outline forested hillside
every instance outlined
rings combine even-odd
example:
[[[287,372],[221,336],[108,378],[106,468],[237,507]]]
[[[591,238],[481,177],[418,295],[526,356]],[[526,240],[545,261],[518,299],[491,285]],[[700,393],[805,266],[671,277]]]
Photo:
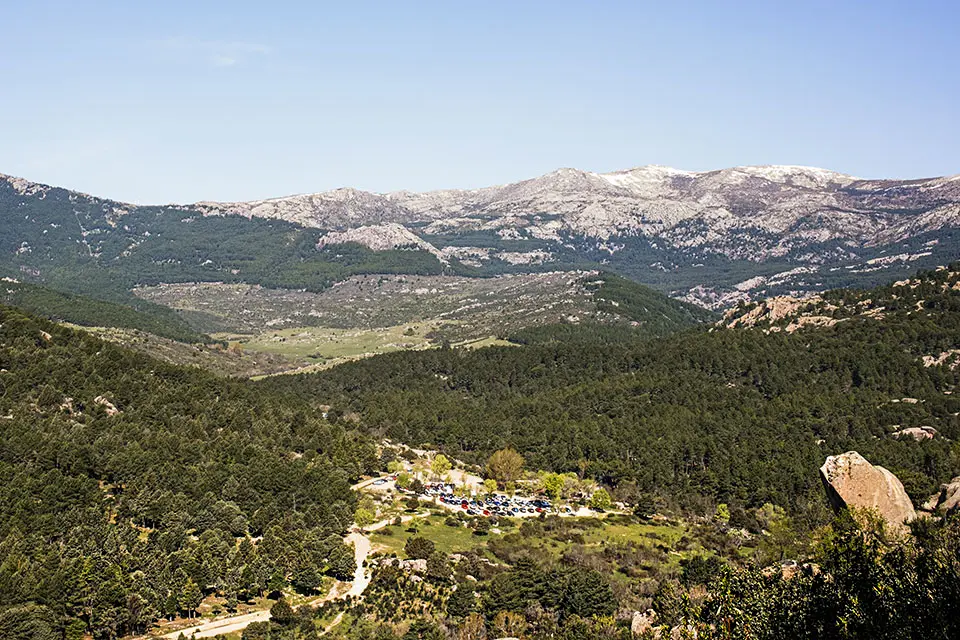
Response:
[[[18,620],[41,637],[44,628],[78,639],[87,630],[102,638],[141,631],[159,616],[191,612],[203,594],[217,589],[234,601],[290,585],[307,593],[318,585],[324,573],[352,575],[353,555],[339,537],[353,519],[354,499],[349,482],[374,464],[375,450],[370,442],[313,410],[290,405],[268,390],[218,378],[198,370],[167,365],[101,341],[85,334],[0,306],[0,604],[5,621]],[[254,548],[250,537],[263,536]]]
[[[20,191],[6,180],[0,180],[0,218],[5,232],[0,239],[0,273],[19,278],[29,278],[54,287],[97,297],[129,301],[129,289],[139,284],[202,281],[246,282],[271,287],[305,288],[316,291],[350,275],[360,273],[439,274],[443,265],[428,252],[399,250],[375,252],[361,245],[345,244],[318,251],[316,244],[322,232],[282,221],[234,216],[204,216],[196,208],[175,206],[136,207],[52,187],[37,186],[35,191]]]
[[[171,309],[151,302],[131,297],[129,302],[132,306],[59,291],[45,287],[19,282],[4,282],[0,287],[0,302],[49,319],[90,327],[110,327],[135,329],[182,342],[192,343],[211,340],[205,336],[196,332]]]
[[[816,471],[827,455],[852,449],[897,473],[915,501],[927,497],[944,481],[960,472],[960,450],[953,444],[960,435],[960,399],[953,395],[959,372],[947,365],[923,360],[960,347],[959,291],[943,284],[947,271],[922,274],[931,291],[923,305],[904,305],[881,316],[853,316],[830,327],[813,327],[790,333],[738,329],[694,330],[656,341],[631,340],[624,332],[584,327],[525,331],[523,349],[495,348],[469,353],[452,350],[392,354],[314,375],[261,383],[309,398],[332,398],[361,414],[366,429],[410,443],[430,443],[467,460],[478,462],[495,450],[510,444],[522,452],[533,467],[578,472],[632,492],[657,494],[676,505],[707,511],[717,502],[756,507],[768,501],[800,512],[823,503]],[[919,442],[892,436],[897,429],[922,425],[937,428],[937,437]]]
[[[171,366],[7,307],[0,308],[0,600],[4,620],[78,639],[86,631],[103,638],[142,631],[159,616],[191,613],[205,594],[218,593],[230,604],[282,589],[313,594],[325,575],[348,576],[354,558],[340,536],[354,517],[353,479],[378,467],[374,440],[384,435],[409,444],[431,443],[468,462],[482,462],[492,451],[511,444],[523,453],[530,468],[573,472],[601,481],[619,498],[679,513],[713,514],[725,502],[731,526],[756,527],[749,519],[777,504],[787,508],[797,536],[829,520],[816,471],[826,455],[853,449],[897,474],[916,503],[960,471],[958,373],[950,356],[960,348],[957,271],[946,268],[876,292],[828,294],[832,305],[871,303],[880,313],[835,312],[837,323],[775,331],[771,327],[694,329],[650,341],[624,327],[584,324],[524,330],[516,347],[398,353],[340,366],[326,373],[250,382],[220,379],[196,369]],[[829,582],[795,582],[798,590],[774,591],[761,581],[732,584],[713,598],[753,606],[751,598],[833,597]],[[676,619],[721,620],[711,606],[683,613],[659,591],[658,611]],[[847,549],[859,538],[854,533],[832,557],[835,575],[847,576],[850,553],[871,553],[870,549]],[[627,308],[641,302],[619,290],[602,285],[597,298]],[[491,615],[532,599],[549,608],[553,601],[522,589],[522,598],[490,604]],[[897,430],[928,425],[938,432],[930,439],[897,438]],[[876,556],[863,561],[874,567],[896,558]],[[749,614],[759,621],[767,614],[760,608]],[[340,417],[355,410],[360,423]],[[749,572],[730,579],[760,580]]]

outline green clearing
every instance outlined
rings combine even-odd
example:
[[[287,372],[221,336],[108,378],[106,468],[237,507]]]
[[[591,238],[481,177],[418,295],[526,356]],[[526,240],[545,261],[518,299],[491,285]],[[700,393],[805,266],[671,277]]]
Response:
[[[389,327],[362,329],[345,329],[322,327],[300,327],[280,329],[257,335],[229,333],[214,334],[216,338],[237,346],[246,353],[281,357],[292,363],[299,373],[325,369],[356,359],[403,350],[423,350],[437,347],[437,332],[459,323],[443,320],[409,323]],[[492,336],[455,343],[453,347],[473,350],[493,346],[516,346],[509,342]]]
[[[688,531],[684,526],[668,523],[659,524],[645,523],[629,523],[621,521],[621,517],[615,520],[603,521],[603,528],[587,529],[584,534],[585,543],[600,545],[612,542],[619,543],[633,543],[649,545],[659,543],[674,547]]]
[[[488,337],[475,340],[470,340],[454,344],[453,346],[458,348],[473,349],[477,349],[494,346],[518,346],[516,343],[490,336]]]
[[[485,552],[488,540],[501,538],[503,534],[490,533],[482,536],[474,535],[472,529],[465,526],[452,527],[444,524],[447,515],[431,515],[416,518],[399,526],[389,526],[370,534],[370,539],[375,548],[388,555],[394,553],[405,558],[403,550],[408,539],[415,536],[421,536],[434,542],[438,550],[448,554],[469,551]],[[411,528],[417,528],[417,533],[410,532]],[[516,531],[515,527],[510,527],[507,531]],[[386,529],[392,532],[386,535]]]
[[[238,344],[245,350],[272,353],[294,358],[331,359],[347,358],[408,349],[427,349],[431,344],[427,336],[436,327],[423,323],[413,323],[382,328],[366,329],[339,329],[320,327],[300,327],[276,330],[257,335],[231,334],[227,333],[217,334],[218,338]]]
[[[539,549],[558,560],[570,547],[579,546],[592,552],[601,550],[610,545],[628,545],[633,544],[650,548],[659,546],[668,548],[675,559],[670,564],[677,564],[680,558],[705,552],[701,546],[691,541],[688,546],[680,541],[691,533],[686,525],[669,522],[657,523],[645,523],[631,522],[629,516],[613,516],[605,518],[576,517],[562,519],[563,527],[554,532],[548,530],[542,533],[524,532],[522,540],[523,545]],[[684,552],[674,551],[679,546],[687,547]]]
[[[466,526],[453,527],[444,523],[448,515],[431,515],[417,518],[399,526],[392,526],[370,533],[370,539],[376,549],[387,555],[394,554],[405,558],[403,549],[408,539],[414,536],[420,536],[433,541],[437,549],[445,553],[473,551],[493,559],[488,543],[517,545],[537,550],[540,554],[559,560],[571,547],[578,546],[591,553],[598,552],[611,545],[636,545],[652,549],[657,547],[670,550],[668,566],[678,566],[681,558],[708,553],[698,542],[687,525],[670,522],[637,523],[626,516],[614,516],[606,518],[563,518],[563,531],[520,532],[519,526],[524,522],[543,524],[540,519],[508,520],[506,527],[502,519],[497,528],[502,532],[479,536]],[[579,532],[581,536],[569,537],[571,532]]]

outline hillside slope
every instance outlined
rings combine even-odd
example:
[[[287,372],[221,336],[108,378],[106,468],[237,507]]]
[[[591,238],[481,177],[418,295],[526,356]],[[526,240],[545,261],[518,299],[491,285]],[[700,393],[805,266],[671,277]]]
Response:
[[[627,483],[690,507],[707,500],[755,506],[770,502],[801,512],[822,500],[816,472],[826,455],[853,449],[896,472],[915,500],[922,500],[960,470],[955,442],[960,436],[960,399],[953,396],[960,374],[949,362],[929,362],[929,356],[960,349],[960,291],[937,282],[941,272],[920,274],[917,290],[927,286],[941,292],[943,302],[880,316],[854,316],[845,322],[788,333],[739,328],[684,332],[656,341],[637,341],[619,334],[573,330],[560,341],[524,340],[532,345],[518,349],[493,348],[476,352],[438,351],[387,355],[283,382],[283,388],[306,401],[315,396],[337,399],[359,413],[367,428],[411,444],[432,443],[463,459],[480,462],[495,449],[510,445],[522,452],[534,467],[582,473],[612,485]],[[921,426],[932,426],[938,435],[922,441],[898,438],[898,431]]]
[[[960,262],[928,271],[923,271],[912,277],[869,290],[855,289],[838,289],[804,297],[783,296],[737,306],[724,314],[721,325],[727,327],[758,327],[768,332],[786,331],[792,332],[806,326],[830,326],[854,319],[895,317],[903,319],[915,318],[919,321],[929,313],[960,312],[960,298],[956,293],[960,288]]]
[[[289,588],[290,580],[308,591],[319,585],[324,574],[351,575],[354,553],[339,538],[352,521],[355,498],[349,483],[376,463],[375,450],[366,439],[324,419],[321,413],[244,383],[216,378],[196,369],[172,366],[0,305],[0,523],[0,607],[34,606],[27,614],[45,615],[59,635],[109,637],[143,633],[157,617],[191,609],[183,593],[208,594],[217,590],[237,600],[257,597],[270,588]],[[263,542],[254,549],[250,538],[260,536]]]
[[[181,342],[192,343],[210,341],[209,337],[196,332],[169,308],[141,300],[131,299],[135,307],[54,290],[46,287],[8,280],[0,283],[0,303],[17,307],[31,313],[53,320],[89,327],[110,327],[139,330]]]

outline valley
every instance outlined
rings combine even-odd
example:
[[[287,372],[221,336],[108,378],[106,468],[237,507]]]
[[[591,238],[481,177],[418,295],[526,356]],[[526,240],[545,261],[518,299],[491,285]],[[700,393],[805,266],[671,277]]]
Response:
[[[239,284],[186,284],[137,290],[154,303],[170,304],[185,321],[248,331],[177,355],[161,352],[175,347],[132,329],[72,328],[0,306],[0,537],[1,631],[16,625],[98,637],[159,636],[197,627],[199,637],[308,639],[320,634],[356,640],[366,634],[455,633],[472,628],[540,637],[559,632],[631,634],[634,627],[711,629],[719,610],[741,607],[723,620],[767,629],[765,638],[831,618],[818,603],[831,603],[868,624],[886,624],[866,595],[895,592],[887,608],[920,606],[949,629],[952,596],[931,605],[922,593],[958,585],[956,563],[925,564],[955,544],[958,428],[957,371],[949,355],[960,348],[958,264],[867,291],[829,291],[785,307],[774,300],[740,307],[708,330],[704,313],[609,274],[547,274],[476,280],[365,276],[320,292],[277,291]],[[553,286],[559,310],[594,315],[578,323],[509,325],[511,346],[430,349],[425,317],[468,323],[453,312],[476,303],[491,323],[525,314],[545,286]],[[928,519],[908,529],[889,515],[900,540],[823,489],[818,474],[828,473],[837,493],[853,501],[831,469],[843,467],[851,459],[896,489],[899,507]],[[327,349],[374,351],[369,357],[300,375],[243,380]],[[143,352],[216,369],[206,357],[234,358],[235,377],[213,376],[200,367],[169,364],[129,348],[139,341]],[[439,302],[416,319],[400,300],[429,285]],[[300,325],[341,305],[347,327],[368,320],[362,330]],[[890,589],[891,580],[919,585],[916,592]],[[418,345],[377,354],[402,338]],[[76,603],[62,589],[86,593],[90,604]],[[858,573],[861,565],[878,568],[867,580]],[[517,285],[497,296],[498,281]],[[445,482],[442,501],[430,483]],[[387,342],[368,342],[378,330]],[[776,611],[802,612],[785,620]]]
[[[713,313],[773,295],[808,296],[836,287],[870,286],[951,260],[960,247],[957,179],[868,181],[808,167],[743,167],[696,174],[655,166],[604,174],[565,169],[515,184],[474,191],[374,194],[350,189],[246,203],[136,206],[0,175],[0,218],[7,232],[0,241],[0,273],[8,282],[5,300],[51,318],[83,326],[111,328],[100,335],[177,364],[198,364],[224,375],[256,376],[320,370],[380,353],[444,346],[501,344],[524,331],[560,323],[628,327],[653,338],[713,319]]]
[[[621,2],[605,3],[125,3],[5,2],[3,9],[0,175],[0,640],[960,640],[960,106],[960,3]]]
[[[868,621],[862,593],[888,589],[883,579],[853,584],[846,555],[871,530],[881,541],[867,562],[915,583],[956,585],[957,568],[947,562],[934,574],[893,557],[900,543],[919,559],[953,544],[957,477],[960,266],[943,258],[954,254],[954,179],[874,184],[819,170],[783,166],[690,174],[650,168],[606,175],[564,170],[535,180],[478,192],[380,195],[352,191],[262,202],[135,207],[17,180],[0,181],[0,216],[12,233],[1,238],[0,339],[0,599],[0,628],[56,629],[64,638],[179,637],[181,630],[230,640],[431,637],[490,632],[509,637],[622,637],[739,623],[757,625],[771,637],[822,618],[821,597]],[[832,470],[826,498],[818,476],[854,460],[868,477],[891,478],[901,512],[926,514],[929,530],[891,518],[883,528],[837,497],[844,486]],[[750,603],[759,599],[805,613],[788,621]],[[52,586],[58,578],[88,598],[80,604]],[[824,206],[837,218],[822,227]]]
[[[452,338],[473,339],[486,335],[507,333],[533,323],[546,324],[597,317],[597,310],[586,282],[598,279],[598,272],[551,272],[539,274],[513,275],[496,278],[468,278],[452,276],[399,276],[382,275],[354,276],[319,292],[270,289],[257,286],[216,283],[172,284],[138,288],[134,292],[138,297],[175,309],[197,329],[213,333],[224,330],[242,333],[310,326],[320,326],[332,329],[376,329],[412,323],[461,324],[468,319],[473,326],[450,334]]]

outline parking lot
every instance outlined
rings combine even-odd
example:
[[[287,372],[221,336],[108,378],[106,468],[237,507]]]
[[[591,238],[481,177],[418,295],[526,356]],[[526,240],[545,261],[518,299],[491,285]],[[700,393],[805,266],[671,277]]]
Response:
[[[418,496],[422,499],[432,500],[454,511],[461,511],[471,516],[502,517],[536,517],[542,513],[553,514],[572,514],[573,510],[569,507],[554,506],[550,501],[542,497],[532,497],[528,498],[495,493],[484,496],[462,497],[454,495],[454,486],[440,483],[427,484],[425,491]]]

